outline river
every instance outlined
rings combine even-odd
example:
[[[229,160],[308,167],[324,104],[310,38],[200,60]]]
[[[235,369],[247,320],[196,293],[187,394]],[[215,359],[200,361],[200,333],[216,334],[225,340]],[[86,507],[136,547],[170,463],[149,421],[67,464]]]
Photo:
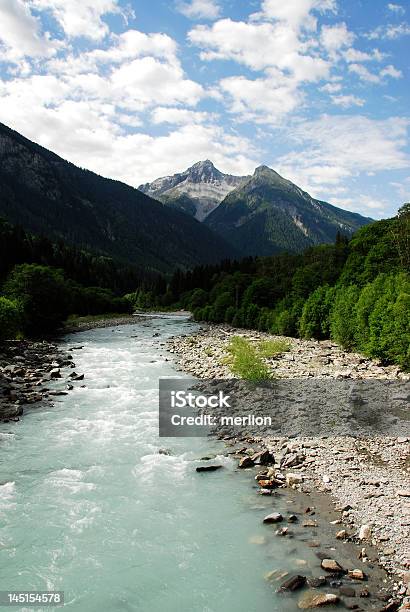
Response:
[[[264,579],[264,574],[275,569],[295,570],[303,550],[295,540],[275,537],[274,528],[262,524],[261,518],[272,508],[272,500],[256,496],[249,473],[237,472],[235,462],[225,455],[223,443],[202,438],[158,439],[158,377],[180,375],[162,343],[172,335],[193,331],[197,326],[185,320],[153,318],[145,322],[112,328],[96,329],[67,336],[63,342],[63,348],[81,344],[83,349],[73,351],[77,371],[86,375],[67,396],[58,397],[53,407],[29,410],[18,424],[0,424],[0,540],[1,590],[60,590],[65,592],[65,609],[84,612],[248,612],[297,610],[295,600],[275,594],[275,588]],[[215,452],[225,469],[212,473],[195,473],[198,458]],[[169,448],[172,454],[159,454],[159,448]]]

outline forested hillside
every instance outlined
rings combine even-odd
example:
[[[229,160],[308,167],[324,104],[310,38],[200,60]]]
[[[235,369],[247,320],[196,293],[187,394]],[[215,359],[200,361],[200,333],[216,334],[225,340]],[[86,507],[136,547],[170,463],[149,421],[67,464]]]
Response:
[[[202,263],[218,262],[225,257],[236,256],[236,251],[210,229],[189,216],[165,206],[126,184],[102,177],[92,172],[79,168],[0,123],[0,216],[12,223],[21,225],[28,231],[46,236],[53,240],[63,240],[67,243],[155,271],[170,272],[178,266],[186,269]]]
[[[268,256],[283,252],[301,252],[308,247],[333,242],[339,233],[349,237],[361,227],[372,222],[372,219],[336,207],[326,202],[316,200],[296,185],[266,166],[260,166],[245,184],[230,192],[221,203],[205,220],[205,224],[221,235],[245,256]]]

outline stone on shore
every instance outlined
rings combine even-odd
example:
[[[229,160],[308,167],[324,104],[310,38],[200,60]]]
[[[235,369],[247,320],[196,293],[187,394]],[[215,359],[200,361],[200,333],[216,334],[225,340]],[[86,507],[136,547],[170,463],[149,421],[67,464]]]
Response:
[[[358,536],[359,540],[369,540],[371,536],[371,530],[370,526],[365,524],[361,526],[359,532]]]
[[[298,474],[288,473],[286,476],[286,483],[288,487],[292,487],[303,483],[303,478],[302,476]]]
[[[339,600],[338,596],[334,594],[323,594],[313,590],[306,592],[301,598],[298,603],[299,609],[310,609],[324,606],[328,605],[337,604]]]
[[[244,456],[246,457],[241,458],[239,462],[238,467],[242,469],[249,468],[254,466],[254,462],[252,458],[248,456]]]
[[[257,465],[257,464],[265,466],[275,462],[273,461],[275,461],[273,456],[269,450],[265,449],[264,451],[260,451],[254,454],[251,458],[255,465]]]
[[[365,580],[365,576],[364,572],[360,569],[353,569],[355,570],[350,570],[348,571],[348,575],[351,579],[358,580]]]

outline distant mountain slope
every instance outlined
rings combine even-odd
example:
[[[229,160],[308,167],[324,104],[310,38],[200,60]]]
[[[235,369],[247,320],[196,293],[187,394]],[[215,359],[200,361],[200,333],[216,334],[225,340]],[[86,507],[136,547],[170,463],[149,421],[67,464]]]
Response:
[[[282,251],[297,252],[316,244],[333,242],[338,232],[348,237],[359,228],[371,222],[371,218],[365,218],[358,214],[343,210],[324,202],[313,199],[310,195],[266,166],[261,166],[255,170],[254,175],[242,186],[232,191],[206,219],[204,223],[220,234],[245,255],[271,255]]]
[[[168,206],[182,211],[202,221],[216,208],[229,192],[238,187],[242,186],[250,177],[241,177],[225,174],[219,171],[210,160],[198,162],[184,172],[157,179],[151,183],[147,183],[138,187],[142,192],[162,202]]]
[[[61,238],[74,245],[93,249],[125,261],[138,264],[148,269],[167,271],[179,266],[187,268],[197,264],[214,262],[235,255],[236,251],[210,229],[187,215],[162,205],[139,191],[120,182],[101,177],[95,173],[79,168],[0,123],[0,216],[33,232],[55,239]]]

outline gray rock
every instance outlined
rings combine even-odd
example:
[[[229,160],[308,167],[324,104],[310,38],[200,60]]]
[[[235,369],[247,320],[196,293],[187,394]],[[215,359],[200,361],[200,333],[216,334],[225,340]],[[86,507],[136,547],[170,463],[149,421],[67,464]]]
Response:
[[[283,516],[279,513],[275,512],[266,516],[263,520],[264,523],[268,524],[275,523],[283,521]]]

